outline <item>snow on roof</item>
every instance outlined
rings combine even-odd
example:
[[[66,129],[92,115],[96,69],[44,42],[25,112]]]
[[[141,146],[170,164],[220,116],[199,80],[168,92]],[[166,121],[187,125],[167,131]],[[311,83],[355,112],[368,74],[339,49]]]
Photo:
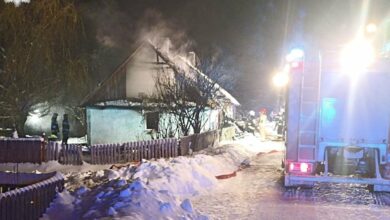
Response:
[[[224,96],[233,104],[237,106],[240,106],[240,103],[228,92],[224,89],[218,84],[215,85],[220,93]],[[191,64],[188,60],[183,58],[184,57],[180,57],[180,59],[181,59],[192,69],[203,77],[207,79],[208,81],[213,82],[213,80],[211,79],[197,68]]]
[[[149,41],[149,43],[153,48],[164,60],[169,65],[173,68],[176,69],[181,69],[185,72],[187,70],[185,70],[178,65],[178,62],[172,58],[162,53],[153,43]],[[223,96],[233,104],[240,107],[240,103],[228,92],[224,89],[218,84],[216,83],[215,85],[222,96]],[[213,82],[213,80],[211,79],[197,68],[191,64],[188,60],[181,56],[177,56],[180,60],[183,63],[191,69],[195,71],[195,72],[199,74],[206,79],[211,82]],[[180,72],[182,71],[178,71],[176,72]]]

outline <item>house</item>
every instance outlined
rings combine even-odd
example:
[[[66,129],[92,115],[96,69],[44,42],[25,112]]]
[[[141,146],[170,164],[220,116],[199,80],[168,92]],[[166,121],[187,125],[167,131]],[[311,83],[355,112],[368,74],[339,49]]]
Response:
[[[197,74],[202,74],[207,77],[191,64],[181,57],[177,56],[174,59],[169,52],[169,47],[163,47],[159,48],[150,42],[143,42],[113,73],[89,94],[83,99],[82,104],[86,109],[87,135],[89,144],[118,143],[156,138],[160,133],[160,138],[163,130],[161,127],[169,125],[173,129],[177,128],[173,119],[174,116],[160,113],[158,105],[147,100],[156,93],[155,78],[157,74],[162,74],[160,70],[164,70],[164,73],[170,72],[191,70]],[[218,88],[218,98],[224,104],[218,109],[209,109],[205,112],[207,120],[203,129],[205,131],[219,128],[222,109],[227,117],[234,118],[235,110],[236,106],[240,105],[237,100],[217,84]]]

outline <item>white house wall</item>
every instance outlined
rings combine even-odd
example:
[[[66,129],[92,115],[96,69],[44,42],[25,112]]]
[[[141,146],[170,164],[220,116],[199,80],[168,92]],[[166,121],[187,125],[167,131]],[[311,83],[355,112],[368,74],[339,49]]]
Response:
[[[143,114],[138,111],[129,109],[113,108],[107,108],[103,109],[95,108],[87,108],[88,125],[87,123],[88,143],[91,144],[122,143],[141,140],[148,140],[153,139],[146,129],[146,122]],[[219,110],[209,110],[204,113],[203,117],[204,127],[202,128],[202,132],[218,129],[219,121]],[[175,118],[169,114],[161,114],[159,121],[159,132],[163,132],[162,129],[170,126],[173,130],[177,130],[177,126]],[[177,131],[174,136],[178,137]],[[193,133],[192,128],[189,134]]]
[[[151,139],[145,132],[145,122],[143,117],[141,113],[137,111],[128,109],[124,109],[110,108],[103,109],[87,108],[88,126],[88,136],[89,144],[120,143],[140,140]]]
[[[203,119],[204,126],[201,131],[204,132],[212,130],[214,130],[218,129],[219,121],[219,110],[217,109],[207,109],[203,114],[202,121]]]

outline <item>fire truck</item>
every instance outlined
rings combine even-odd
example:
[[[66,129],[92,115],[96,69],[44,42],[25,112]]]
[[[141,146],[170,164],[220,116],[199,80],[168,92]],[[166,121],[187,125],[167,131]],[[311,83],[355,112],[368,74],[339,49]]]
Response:
[[[295,51],[295,56],[290,57],[289,81],[286,90],[285,116],[287,125],[286,138],[286,149],[283,161],[285,186],[312,186],[316,183],[340,183],[365,184],[375,191],[390,191],[390,150],[389,146],[390,132],[390,62],[386,59],[381,58],[373,59],[374,54],[369,45],[364,39],[357,39],[343,48],[341,54],[337,51]]]

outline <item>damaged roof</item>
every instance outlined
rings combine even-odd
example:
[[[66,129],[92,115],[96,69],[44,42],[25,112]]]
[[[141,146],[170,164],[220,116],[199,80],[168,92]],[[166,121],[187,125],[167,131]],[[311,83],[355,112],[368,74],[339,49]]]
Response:
[[[82,100],[81,105],[82,106],[94,105],[100,102],[112,101],[117,100],[130,100],[130,98],[126,96],[126,82],[127,66],[136,55],[142,48],[146,46],[152,48],[161,59],[171,68],[176,72],[183,72],[180,68],[177,60],[174,60],[165,54],[150,41],[143,41],[132,54],[125,59],[116,69],[116,70],[110,75]],[[221,85],[216,84],[218,91],[218,96],[222,97],[238,107],[240,104],[232,95],[220,86]],[[203,73],[182,57],[178,57],[186,66],[207,79],[208,80],[213,81],[208,76]],[[137,102],[142,102],[142,99],[132,98],[131,101]]]

